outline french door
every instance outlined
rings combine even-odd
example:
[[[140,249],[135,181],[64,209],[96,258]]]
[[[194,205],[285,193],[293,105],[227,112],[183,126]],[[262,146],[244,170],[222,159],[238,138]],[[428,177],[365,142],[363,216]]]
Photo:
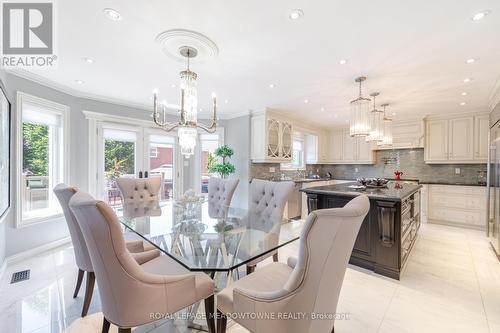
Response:
[[[96,183],[94,187],[94,195],[112,205],[121,205],[120,193],[116,184],[116,180],[121,177],[141,178],[154,177],[161,177],[161,187],[160,196],[161,200],[170,200],[176,195],[180,188],[181,171],[177,152],[177,137],[161,130],[124,124],[101,122],[97,122],[96,159],[97,168],[96,177]]]

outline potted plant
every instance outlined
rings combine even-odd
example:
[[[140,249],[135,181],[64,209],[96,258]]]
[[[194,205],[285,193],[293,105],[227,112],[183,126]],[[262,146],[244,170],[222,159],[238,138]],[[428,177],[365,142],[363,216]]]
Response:
[[[222,163],[218,163],[215,161],[211,161],[208,166],[208,171],[211,173],[218,173],[221,178],[228,178],[226,177],[235,172],[235,166],[227,161],[234,153],[233,149],[226,145],[216,148],[215,154],[218,158],[222,160]]]

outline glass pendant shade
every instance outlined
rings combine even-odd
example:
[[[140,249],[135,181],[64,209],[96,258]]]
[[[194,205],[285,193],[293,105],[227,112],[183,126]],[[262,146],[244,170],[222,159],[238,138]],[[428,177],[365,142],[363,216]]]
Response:
[[[194,154],[194,152],[196,144],[197,136],[197,132],[196,128],[190,127],[179,127],[178,130],[179,144],[181,148],[181,153],[187,157]]]
[[[371,100],[367,98],[362,97],[361,90],[361,84],[366,78],[362,77],[355,80],[360,84],[359,91],[359,97],[356,99],[350,102],[350,135],[354,137],[364,137],[369,136],[370,132],[370,123],[369,119],[370,105]]]
[[[189,70],[180,72],[180,79],[181,99],[184,98],[184,106],[186,121],[196,123],[197,121],[198,98],[197,97],[197,74]],[[182,97],[182,91],[185,94]]]
[[[393,135],[392,131],[393,127],[393,120],[389,118],[388,117],[384,116],[383,121],[383,133],[382,140],[376,143],[380,146],[391,146],[393,143]],[[388,105],[386,104],[383,105],[384,109],[384,115],[385,115],[385,107]]]
[[[370,134],[366,138],[367,142],[373,141],[378,142],[383,140],[383,134],[384,111],[376,108],[375,100],[379,93],[372,93],[371,95],[373,98],[373,108],[370,112],[369,116],[370,128]]]

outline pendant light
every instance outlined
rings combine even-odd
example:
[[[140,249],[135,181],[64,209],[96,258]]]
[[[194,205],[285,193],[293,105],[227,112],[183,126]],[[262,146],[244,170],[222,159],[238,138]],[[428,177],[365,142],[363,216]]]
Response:
[[[384,111],[376,108],[376,97],[380,95],[380,92],[375,92],[369,95],[373,97],[373,108],[369,115],[370,127],[370,134],[366,138],[367,142],[373,141],[375,142],[379,142],[383,140],[383,133],[384,115]]]
[[[380,146],[392,146],[393,142],[393,135],[392,131],[393,125],[393,120],[386,115],[386,107],[390,105],[386,103],[387,104],[382,104],[384,116],[383,123],[383,136],[382,140],[377,143]]]
[[[370,133],[369,114],[370,104],[371,100],[362,96],[362,82],[366,80],[366,77],[359,77],[355,79],[355,83],[359,83],[359,97],[356,99],[350,102],[351,109],[350,120],[350,136],[357,137],[367,137]]]

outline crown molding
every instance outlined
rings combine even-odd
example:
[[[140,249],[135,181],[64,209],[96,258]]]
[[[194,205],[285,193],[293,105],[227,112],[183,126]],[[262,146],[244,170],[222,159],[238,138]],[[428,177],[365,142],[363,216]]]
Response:
[[[152,112],[152,106],[150,105],[128,101],[120,99],[108,97],[96,94],[86,93],[55,82],[40,75],[21,69],[6,69],[5,71],[10,74],[33,82],[71,96],[76,98],[85,99],[133,108],[148,112]],[[224,120],[232,119],[250,114],[250,111],[244,111],[240,112],[227,114],[219,114],[219,119]],[[178,111],[172,108],[167,109],[167,114],[176,116],[178,115]],[[199,113],[201,119],[210,118],[211,114]]]
[[[496,81],[489,98],[489,102],[488,107],[491,112],[496,106],[500,104],[500,74]]]

